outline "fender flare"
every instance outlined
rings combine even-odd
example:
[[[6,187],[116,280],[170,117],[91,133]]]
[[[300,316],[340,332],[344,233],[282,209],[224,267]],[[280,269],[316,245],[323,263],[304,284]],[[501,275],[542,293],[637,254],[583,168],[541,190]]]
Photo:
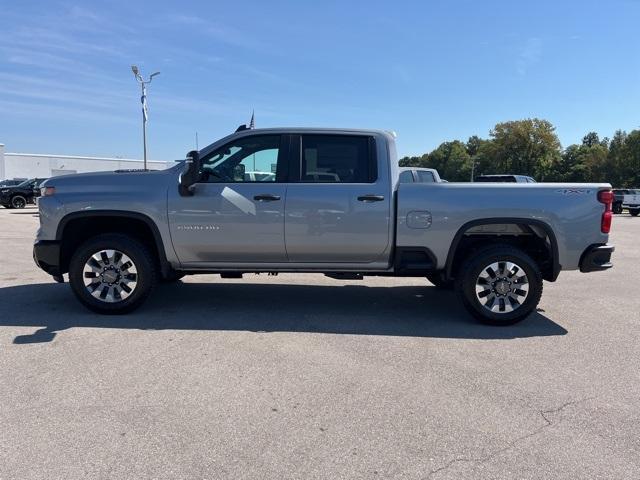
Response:
[[[150,229],[153,235],[153,239],[158,253],[158,258],[161,270],[163,275],[167,275],[172,269],[167,258],[161,234],[155,222],[148,216],[142,213],[116,210],[92,210],[90,211],[73,212],[64,216],[58,224],[56,232],[56,240],[61,241],[63,240],[64,231],[68,223],[74,220],[83,218],[106,217],[118,217],[131,219],[144,222]]]
[[[558,244],[556,236],[553,230],[549,224],[541,220],[522,217],[494,217],[490,218],[477,219],[467,222],[460,227],[454,237],[449,249],[445,265],[445,272],[446,278],[451,278],[454,258],[460,242],[466,231],[473,227],[483,225],[498,223],[520,224],[536,226],[544,231],[548,237],[551,245],[552,255],[552,272],[550,281],[555,281],[557,278],[561,269],[559,262]]]

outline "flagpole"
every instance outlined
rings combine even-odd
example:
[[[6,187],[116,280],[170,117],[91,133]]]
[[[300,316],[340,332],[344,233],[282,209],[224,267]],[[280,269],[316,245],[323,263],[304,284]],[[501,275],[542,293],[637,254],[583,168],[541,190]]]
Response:
[[[146,131],[146,122],[147,120],[144,108],[146,107],[143,105],[142,113],[143,133],[143,169],[147,171],[147,152]],[[146,100],[146,95],[145,82],[141,82],[141,90],[142,98]]]
[[[138,67],[132,64],[131,69],[136,79],[141,85],[141,100],[142,106],[143,140],[143,166],[144,170],[147,170],[147,152],[146,129],[146,124],[148,116],[147,110],[146,97],[146,85],[151,83],[154,76],[158,75],[161,72],[156,72],[150,75],[148,79],[144,81],[144,78],[139,71]]]

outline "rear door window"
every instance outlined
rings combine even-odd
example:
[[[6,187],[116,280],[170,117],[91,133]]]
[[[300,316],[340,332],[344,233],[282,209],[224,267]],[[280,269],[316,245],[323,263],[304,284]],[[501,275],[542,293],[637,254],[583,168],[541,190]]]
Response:
[[[413,183],[414,181],[412,171],[408,170],[405,170],[400,173],[399,179],[400,183]]]
[[[318,183],[370,183],[375,182],[377,176],[375,158],[372,151],[373,138],[365,136],[333,135],[302,135],[301,154],[301,182]]]
[[[433,183],[436,181],[432,172],[419,170],[417,171],[418,177],[418,181],[421,183]]]

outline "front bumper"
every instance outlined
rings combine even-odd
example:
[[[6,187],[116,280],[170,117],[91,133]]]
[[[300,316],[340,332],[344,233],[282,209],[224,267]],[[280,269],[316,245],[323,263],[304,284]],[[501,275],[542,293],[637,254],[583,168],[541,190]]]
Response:
[[[35,242],[33,250],[33,257],[36,265],[47,273],[53,276],[61,276],[60,265],[60,241],[39,240]]]
[[[611,256],[615,249],[614,245],[604,244],[606,245],[599,244],[589,246],[581,256],[579,267],[581,272],[585,273],[605,270],[613,267],[611,260]]]

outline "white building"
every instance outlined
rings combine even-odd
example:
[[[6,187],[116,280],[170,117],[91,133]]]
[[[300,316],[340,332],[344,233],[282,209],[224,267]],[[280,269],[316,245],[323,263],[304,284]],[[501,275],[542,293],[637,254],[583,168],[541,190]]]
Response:
[[[143,160],[131,159],[79,156],[52,155],[48,154],[5,153],[5,145],[0,143],[0,180],[18,178],[22,179],[35,178],[46,178],[65,174],[101,171],[111,171],[121,169],[143,169]],[[168,168],[176,163],[172,161],[147,160],[148,169],[157,170]]]

